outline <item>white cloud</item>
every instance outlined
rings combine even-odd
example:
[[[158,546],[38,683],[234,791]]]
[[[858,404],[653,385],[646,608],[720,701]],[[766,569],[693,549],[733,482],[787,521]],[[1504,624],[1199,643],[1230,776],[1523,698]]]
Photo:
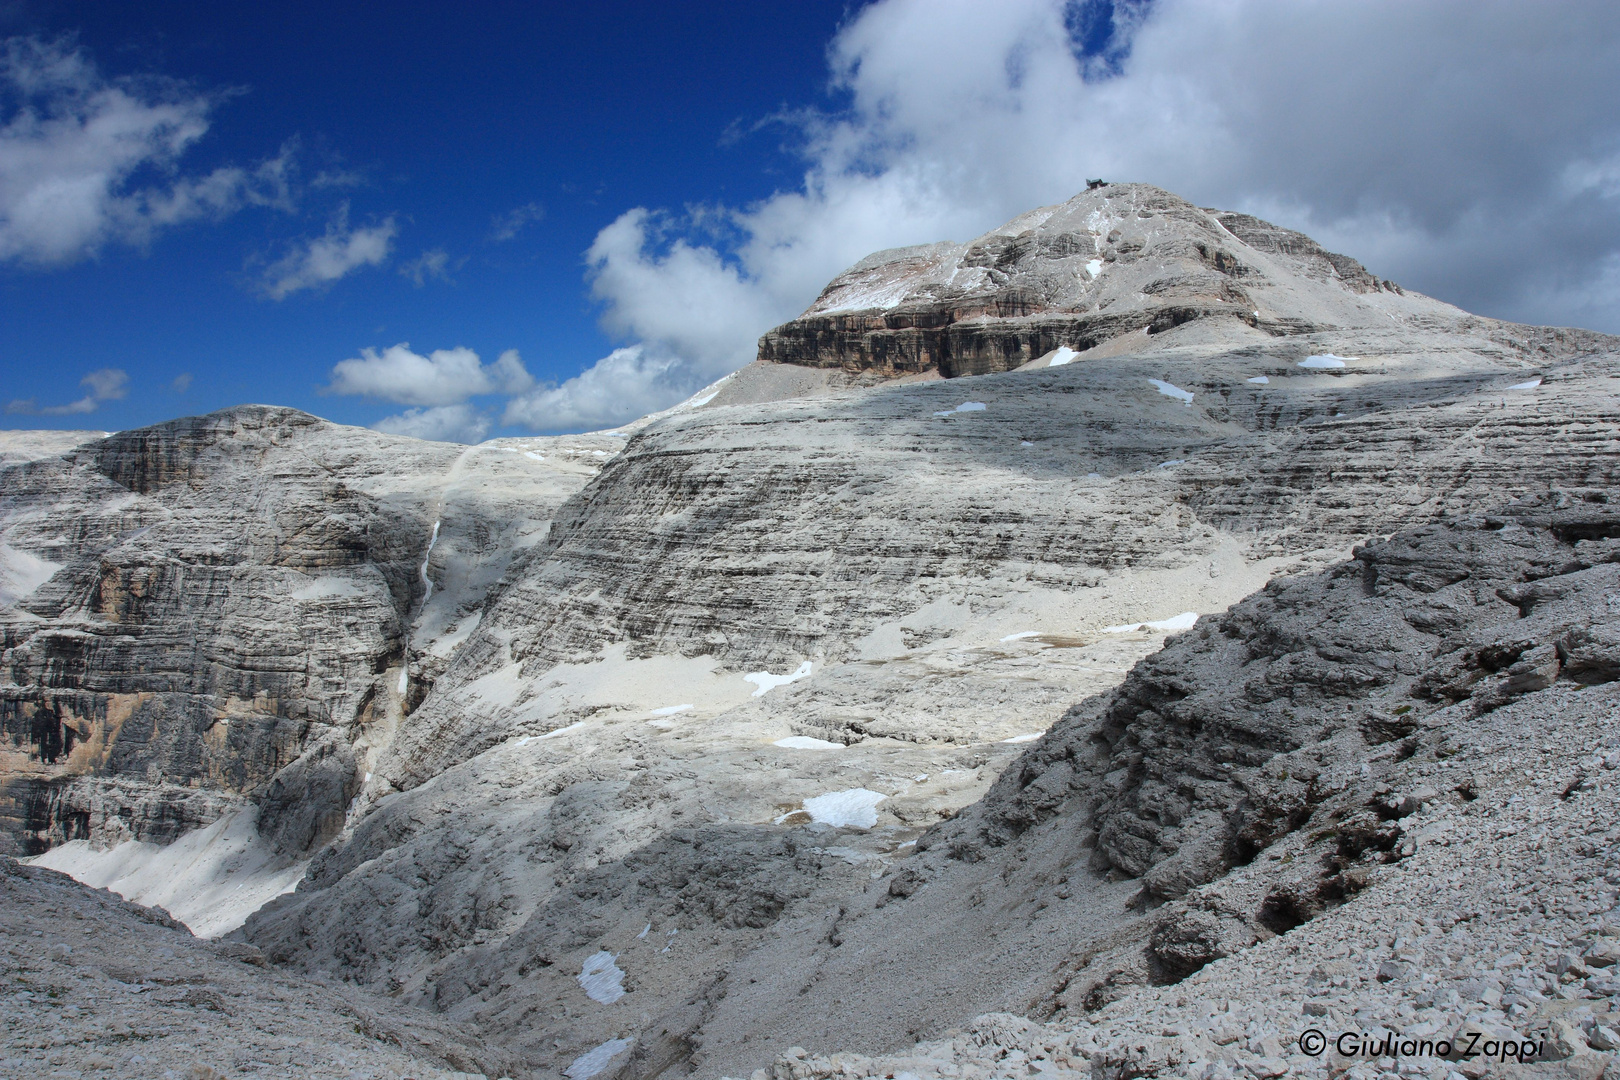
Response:
[[[1571,322],[1620,331],[1620,296],[1612,287],[1620,254],[1620,6],[1590,0],[1547,9],[1515,2],[1341,3],[1303,0],[1159,0],[1151,6],[1119,4],[1106,57],[1081,58],[1074,33],[1102,8],[1053,0],[882,0],[855,13],[830,45],[831,81],[849,102],[842,114],[789,113],[803,135],[805,170],[800,185],[747,207],[708,207],[681,219],[633,208],[600,232],[588,256],[606,327],[662,359],[650,367],[618,351],[552,394],[577,387],[579,407],[549,397],[561,414],[583,416],[614,401],[671,404],[684,392],[751,358],[758,334],[803,309],[832,276],[874,249],[944,239],[965,240],[1028,209],[1069,198],[1088,177],[1154,182],[1196,202],[1259,213],[1363,260],[1378,274],[1483,313],[1529,321]]]
[[[40,415],[55,416],[93,413],[104,402],[124,399],[127,394],[128,374],[121,369],[105,368],[92,371],[79,381],[89,392],[81,398],[62,405],[39,407],[36,399],[13,400],[4,408],[7,414]]]
[[[429,440],[468,443],[480,443],[487,435],[491,425],[490,416],[469,405],[459,404],[424,408],[413,408],[370,425],[374,430]]]
[[[250,169],[226,166],[201,177],[180,177],[156,186],[131,186],[131,178],[144,169],[173,173],[180,158],[209,130],[209,114],[225,95],[200,93],[174,81],[155,78],[107,80],[83,52],[68,41],[12,37],[0,47],[0,260],[60,266],[94,254],[108,243],[144,244],[160,229],[196,219],[220,219],[249,204],[290,208],[289,177],[294,152],[289,143],[278,156]]]
[[[325,286],[362,267],[378,265],[386,261],[398,230],[393,217],[371,227],[351,229],[348,224],[348,204],[344,203],[339,209],[323,236],[295,241],[285,255],[264,270],[261,284],[265,293],[278,301],[294,292]]]
[[[545,215],[544,207],[535,201],[494,216],[493,215],[489,240],[496,243],[512,240],[528,225],[542,220]]]
[[[558,385],[545,385],[508,402],[501,422],[540,431],[560,431],[604,428],[657,411],[687,397],[705,383],[693,373],[692,366],[675,356],[654,353],[648,346],[637,345],[617,349],[581,374]]]
[[[330,385],[321,392],[330,394],[364,396],[409,405],[437,407],[459,404],[472,397],[492,394],[511,395],[521,393],[535,385],[516,350],[504,350],[493,364],[483,365],[475,351],[464,347],[436,350],[425,356],[412,351],[408,343],[403,342],[382,350],[362,349],[360,357],[343,360],[332,368]]]
[[[422,252],[419,257],[400,266],[397,271],[419,288],[423,287],[429,279],[436,278],[447,282],[451,280],[448,272],[450,260],[448,253],[443,249],[430,249]]]

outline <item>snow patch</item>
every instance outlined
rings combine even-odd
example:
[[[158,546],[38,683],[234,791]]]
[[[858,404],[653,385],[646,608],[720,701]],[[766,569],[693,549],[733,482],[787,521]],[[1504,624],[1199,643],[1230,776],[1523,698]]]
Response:
[[[603,1004],[612,1004],[624,996],[622,983],[626,973],[615,965],[616,956],[604,950],[598,952],[587,958],[576,980],[588,996],[593,1000]]]
[[[1080,356],[1078,352],[1066,346],[1060,346],[1054,353],[1048,363],[1049,367],[1063,366],[1068,364]]]
[[[280,860],[260,840],[256,825],[259,810],[251,806],[227,813],[205,828],[190,831],[166,846],[131,840],[105,850],[96,850],[85,840],[73,840],[24,862],[60,871],[94,888],[108,888],[134,903],[165,908],[199,937],[214,938],[236,929],[254,912],[274,898],[295,890],[309,860],[288,864]]]
[[[1008,744],[1018,744],[1031,742],[1041,738],[1043,733],[1027,733],[1000,740],[1000,742]]]
[[[1514,390],[1528,390],[1538,388],[1542,383],[1543,379],[1539,376],[1531,380],[1511,385],[1507,389]]]
[[[575,1059],[563,1074],[571,1080],[588,1080],[606,1069],[612,1059],[630,1047],[634,1042],[633,1038],[610,1039]]]
[[[804,736],[791,736],[773,742],[774,746],[786,748],[815,750],[846,749],[845,744]]]
[[[775,687],[788,684],[809,676],[814,668],[811,661],[804,661],[793,673],[786,675],[776,675],[763,671],[745,674],[743,677],[745,681],[755,683],[758,688],[753,692],[752,696],[762,696]]]
[[[1002,643],[1026,639],[1038,636],[1040,631],[1025,631],[1006,636],[1000,639]]]
[[[1340,357],[1330,353],[1309,356],[1297,365],[1302,368],[1313,369],[1336,369],[1345,367],[1347,361],[1354,361],[1360,359],[1353,357]]]
[[[939,411],[932,414],[937,417],[947,417],[959,413],[982,411],[986,409],[986,404],[979,402],[970,402],[959,404],[955,409]]]
[[[30,595],[46,582],[60,569],[62,564],[48,561],[8,545],[0,545],[0,606],[10,606]]]
[[[534,451],[526,451],[524,455],[525,456],[538,462],[541,462],[545,460],[544,456]]]
[[[1097,259],[1087,261],[1086,268],[1090,277],[1094,279],[1098,277],[1103,270],[1105,265],[1104,260]]]
[[[1261,376],[1252,377],[1246,380],[1248,383],[1264,385],[1269,383],[1269,378],[1263,375]]]
[[[554,738],[581,728],[585,726],[585,721],[579,721],[567,726],[538,735],[527,735],[516,740],[516,745],[521,747],[532,741]]]
[[[707,404],[714,399],[718,394],[718,390],[703,397],[688,402],[686,407],[690,409],[697,409]]]
[[[1191,406],[1194,398],[1194,394],[1165,381],[1157,379],[1149,379],[1149,381],[1162,395],[1183,401],[1186,405]]]
[[[663,707],[651,710],[650,715],[655,716],[667,716],[691,710],[695,707],[693,704],[680,704],[676,705]]]
[[[1172,459],[1161,463],[1156,467],[1161,469],[1178,465],[1185,464],[1185,459]]]
[[[804,800],[803,807],[813,821],[839,827],[869,829],[875,826],[877,820],[876,805],[888,797],[883,794],[863,788],[858,788],[830,793]]]
[[[1102,633],[1127,633],[1145,629],[1169,632],[1187,630],[1194,626],[1199,616],[1194,612],[1185,612],[1164,620],[1104,627]]]

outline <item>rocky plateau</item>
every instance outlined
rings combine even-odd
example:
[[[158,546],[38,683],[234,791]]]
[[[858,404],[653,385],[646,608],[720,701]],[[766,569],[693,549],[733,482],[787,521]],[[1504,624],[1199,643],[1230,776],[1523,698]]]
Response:
[[[128,432],[0,432],[0,825],[8,963],[1,1075],[673,1078],[1174,1077],[1604,1075],[1617,1050],[1620,935],[1615,686],[1620,679],[1620,338],[1483,319],[1403,288],[1291,231],[1138,184],[1107,184],[971,240],[875,253],[835,279],[803,315],[762,337],[757,361],[672,409],[614,431],[452,446],[335,425],[292,409],[250,405]],[[1398,1048],[1471,1033],[1539,1047],[1495,1062]],[[1396,1053],[1307,1055],[1297,1040],[1307,1028],[1394,1038]]]

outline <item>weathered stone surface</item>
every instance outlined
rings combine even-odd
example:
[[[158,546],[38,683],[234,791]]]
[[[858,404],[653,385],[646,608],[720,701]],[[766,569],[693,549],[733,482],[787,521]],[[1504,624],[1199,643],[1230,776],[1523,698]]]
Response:
[[[44,568],[0,615],[5,683],[1,688],[0,845],[31,854],[68,839],[168,841],[247,798],[263,801],[273,843],[290,858],[337,834],[366,762],[443,663],[448,650],[435,647],[461,619],[475,618],[484,592],[522,546],[544,532],[550,511],[589,477],[595,466],[547,467],[512,447],[462,448],[344,428],[289,409],[247,407],[115,435],[0,471],[0,554]],[[428,548],[436,519],[443,521],[435,554],[452,559],[436,580]],[[398,686],[409,640],[415,683]],[[429,579],[442,586],[435,607],[421,607]]]
[[[1243,214],[1202,209],[1149,184],[1114,184],[1081,193],[1066,203],[1033,210],[966,244],[939,243],[875,253],[834,279],[804,314],[763,336],[759,361],[894,376],[933,371],[948,377],[1010,371],[1067,347],[1085,362],[1120,351],[1143,352],[1129,334],[1157,335],[1193,322],[1206,335],[1251,342],[1358,329],[1387,337],[1391,318],[1400,323],[1406,351],[1425,339],[1443,350],[1447,333],[1483,334],[1503,353],[1534,362],[1539,351],[1596,337],[1580,331],[1536,332],[1478,319],[1378,278],[1349,257],[1328,252],[1308,237]]]
[[[301,886],[263,907],[241,931],[277,966],[325,973],[479,1026],[537,1074],[556,1075],[593,1048],[634,1036],[612,1066],[625,1077],[749,1070],[797,1043],[780,1076],[1184,1072],[1201,1080],[1313,1071],[1287,1044],[1296,1020],[1379,1003],[1434,1010],[1432,1032],[1526,1017],[1562,985],[1607,994],[1575,913],[1599,911],[1607,803],[1613,683],[1616,458],[1615,339],[1486,321],[1393,287],[1293,233],[1124,186],[1033,215],[979,244],[873,257],[778,341],[807,340],[620,437],[470,449],[425,447],[294,418],[285,437],[138,433],[105,472],[89,449],[0,473],[16,507],[0,540],[43,559],[73,543],[26,510],[62,506],[95,550],[7,609],[13,699],[84,711],[115,690],[204,720],[229,685],[242,748],[153,775],[49,774],[95,836],[155,835],[248,802],[267,844],[315,847]],[[180,598],[196,595],[217,663],[146,682],[141,641],[180,640]],[[366,625],[347,654],[285,633],[291,596],[303,589]],[[1465,949],[1450,908],[1542,921],[1545,940],[1481,957]],[[171,562],[151,537],[168,521],[221,556]],[[1489,846],[1493,884],[1464,882],[1452,834]],[[43,646],[71,630],[99,649],[75,667]],[[624,997],[586,992],[608,953]],[[883,1052],[938,1035],[914,1060],[829,1054]],[[1412,895],[1423,896],[1434,926],[1403,928]],[[1189,611],[1203,617],[1127,678]],[[18,768],[42,769],[45,750],[14,740]],[[1222,978],[1211,1009],[1174,997]],[[996,1016],[946,1036],[976,1014],[1011,1010],[1070,1028]],[[1556,945],[1577,962],[1550,976],[1544,951]],[[1513,747],[1526,730],[1549,731],[1545,747]],[[1303,942],[1311,967],[1290,969],[1288,945]],[[1120,218],[1088,240],[1092,212]],[[1546,873],[1515,873],[1549,850]]]

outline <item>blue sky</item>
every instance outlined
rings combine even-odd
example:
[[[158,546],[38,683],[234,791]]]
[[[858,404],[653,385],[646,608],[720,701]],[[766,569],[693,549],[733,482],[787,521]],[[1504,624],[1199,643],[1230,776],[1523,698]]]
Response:
[[[757,200],[791,179],[798,164],[782,153],[783,128],[749,129],[782,106],[825,101],[825,47],[845,10],[842,2],[480,4],[469,8],[438,3],[257,5],[144,2],[140,4],[25,5],[0,21],[0,34],[72,39],[106,78],[153,74],[187,82],[181,93],[217,94],[205,133],[175,163],[183,176],[290,155],[301,188],[291,209],[260,206],[167,228],[138,244],[113,242],[65,266],[18,260],[0,269],[0,368],[4,397],[60,405],[87,396],[79,380],[95,368],[127,371],[127,395],[83,416],[50,417],[48,424],[132,425],[250,400],[294,404],[346,422],[370,422],[391,409],[361,399],[318,395],[333,365],[367,347],[470,348],[488,357],[515,347],[536,378],[564,379],[611,351],[585,280],[584,254],[598,231],[630,206]],[[388,261],[276,299],[264,291],[264,270],[300,241],[323,235],[345,206],[350,227],[395,224]],[[444,252],[442,270],[428,262],[421,284],[399,272],[426,252]],[[129,188],[168,179],[150,166],[130,178]],[[43,419],[13,413],[6,426],[41,426]],[[188,374],[189,388],[176,393],[172,380]]]
[[[1400,282],[1487,315],[1620,331],[1620,8],[1601,3],[1330,3],[1307,0],[1157,0],[1126,4],[1048,0],[880,0],[876,2],[310,5],[86,4],[11,0],[0,16],[0,422],[9,427],[128,427],[248,401],[294,405],[336,420],[449,439],[607,426],[670,404],[748,360],[757,334],[802,309],[837,270],[877,247],[970,237],[1028,208],[1068,197],[1089,174],[1154,182],[1204,204],[1244,209],[1304,230]]]

